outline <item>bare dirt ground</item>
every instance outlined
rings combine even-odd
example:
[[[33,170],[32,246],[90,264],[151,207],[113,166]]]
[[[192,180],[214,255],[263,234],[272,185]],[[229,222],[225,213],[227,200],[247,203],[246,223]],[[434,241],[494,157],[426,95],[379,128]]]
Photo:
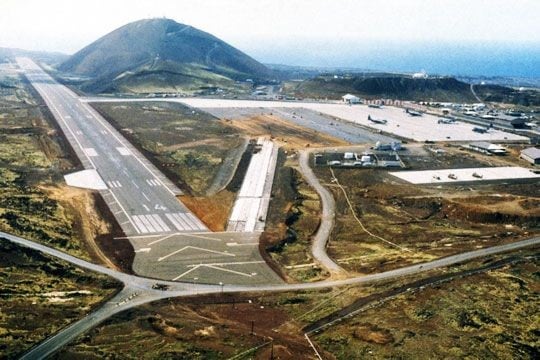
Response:
[[[139,358],[143,352],[148,359],[166,358],[199,359],[225,359],[249,351],[241,359],[269,359],[272,351],[275,359],[317,359],[297,325],[288,322],[289,318],[288,312],[276,305],[275,300],[255,295],[247,296],[242,294],[234,296],[219,296],[165,301],[143,306],[116,316],[81,338],[57,355],[56,359],[67,359],[84,356],[87,360],[120,356],[127,359]]]
[[[251,136],[270,136],[282,147],[288,150],[299,149],[307,147],[319,147],[347,145],[347,142],[331,136],[317,132],[313,130],[302,127],[274,115],[258,115],[247,119],[233,120],[221,120],[226,124],[235,128]]]
[[[205,197],[183,196],[179,197],[183,204],[187,206],[194,214],[206,224],[211,231],[219,232],[220,231],[225,231],[232,206],[235,200],[235,193],[225,190],[224,190],[214,195]]]
[[[95,241],[97,237],[106,235],[111,233],[111,224],[104,219],[98,212],[95,200],[96,194],[89,190],[75,188],[65,185],[59,185],[55,186],[47,185],[40,187],[53,199],[57,201],[71,213],[74,215],[74,227],[84,244],[91,258],[106,266],[115,269],[119,269],[103,252]]]

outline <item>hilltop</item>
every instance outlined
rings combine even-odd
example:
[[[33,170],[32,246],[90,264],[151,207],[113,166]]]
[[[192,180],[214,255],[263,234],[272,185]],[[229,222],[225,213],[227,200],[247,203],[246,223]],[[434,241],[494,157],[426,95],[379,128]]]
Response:
[[[295,84],[289,84],[288,89],[297,97],[331,98],[339,99],[344,93],[353,93],[366,98],[388,98],[408,100],[425,100],[463,102],[472,102],[476,101],[470,90],[470,85],[450,77],[418,79],[405,75],[387,74],[373,74],[359,75],[344,77],[320,76]]]
[[[256,81],[263,81],[272,77],[272,72],[266,67],[239,50],[212,35],[187,25],[181,24],[169,19],[145,19],[125,25],[102,37],[76,53],[58,67],[59,70],[70,75],[92,78],[81,86],[83,90],[91,92],[148,92],[190,90],[215,87],[229,87],[234,86],[235,81],[250,79]]]
[[[329,99],[339,99],[343,94],[350,93],[369,99],[389,98],[394,99],[417,101],[428,101],[473,103],[479,101],[471,91],[471,84],[452,77],[437,77],[417,78],[404,74],[372,73],[367,72],[362,74],[340,75],[334,75],[322,74],[303,81],[290,81],[285,83],[284,87],[286,95],[302,98]],[[499,102],[524,106],[538,106],[540,102],[538,91],[531,89],[520,90],[498,85],[487,84],[485,85],[475,85],[475,90],[481,101],[492,102]]]

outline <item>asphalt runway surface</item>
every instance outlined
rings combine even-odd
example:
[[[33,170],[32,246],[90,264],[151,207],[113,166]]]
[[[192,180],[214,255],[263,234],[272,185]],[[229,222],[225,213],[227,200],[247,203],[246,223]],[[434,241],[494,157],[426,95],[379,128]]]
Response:
[[[282,281],[266,264],[259,252],[259,232],[222,232],[218,233],[204,232],[189,234],[173,234],[162,236],[143,236],[130,238],[136,253],[133,269],[139,275],[174,281],[213,284],[236,284],[251,285],[274,284],[282,283]]]
[[[236,233],[211,233],[202,222],[191,213],[175,196],[181,192],[118,132],[92,108],[66,87],[56,82],[31,60],[20,58],[18,63],[29,80],[43,98],[85,168],[89,170],[95,169],[108,188],[99,191],[136,251],[133,268],[137,274],[158,279],[204,283],[248,285],[282,283],[281,279],[266,265],[259,252],[258,243],[260,232]]]
[[[182,192],[173,184],[87,103],[81,102],[78,96],[66,87],[56,82],[29,58],[18,58],[18,64],[25,71],[25,75],[44,100],[59,124],[85,169],[95,169],[109,188],[100,192],[115,217],[126,235],[203,231],[208,229],[175,197]]]

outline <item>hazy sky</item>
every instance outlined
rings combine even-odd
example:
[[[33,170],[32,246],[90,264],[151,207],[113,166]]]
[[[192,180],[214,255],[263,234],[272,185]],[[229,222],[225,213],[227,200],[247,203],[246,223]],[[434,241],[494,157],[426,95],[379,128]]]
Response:
[[[164,16],[211,33],[249,53],[262,61],[286,60],[286,52],[296,47],[302,51],[316,51],[319,44],[336,42],[331,51],[339,51],[340,47],[350,52],[365,42],[441,41],[445,42],[472,41],[540,44],[540,0],[175,0],[89,0],[83,1],[69,0],[0,0],[0,46],[73,53],[101,36],[126,23],[143,18]],[[272,51],[276,51],[274,59],[260,59],[271,55]]]

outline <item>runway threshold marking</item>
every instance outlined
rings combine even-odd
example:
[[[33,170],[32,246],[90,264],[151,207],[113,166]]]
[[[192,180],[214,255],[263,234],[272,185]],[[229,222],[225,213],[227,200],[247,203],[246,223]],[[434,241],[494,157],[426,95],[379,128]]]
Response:
[[[212,253],[229,256],[235,257],[236,255],[230,253],[212,250],[188,245],[182,248],[162,257],[158,258],[158,262],[162,261],[168,258],[185,250],[190,249],[199,250],[199,251]]]

